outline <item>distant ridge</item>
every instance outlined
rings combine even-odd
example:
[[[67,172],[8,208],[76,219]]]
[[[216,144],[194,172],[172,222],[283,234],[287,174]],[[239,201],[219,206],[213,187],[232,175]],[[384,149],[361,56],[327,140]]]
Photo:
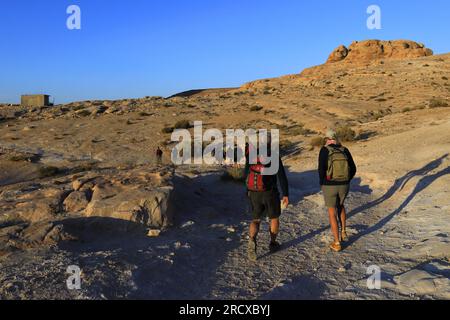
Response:
[[[224,93],[228,91],[234,90],[239,88],[213,88],[209,89],[195,89],[182,92],[173,95],[167,98],[182,97],[190,97],[196,95],[200,95],[212,93]]]

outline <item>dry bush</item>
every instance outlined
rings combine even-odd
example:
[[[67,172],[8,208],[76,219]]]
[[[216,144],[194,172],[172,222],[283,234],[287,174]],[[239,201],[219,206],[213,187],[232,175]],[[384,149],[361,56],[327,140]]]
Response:
[[[75,114],[81,117],[86,117],[91,115],[91,112],[88,110],[81,110]]]
[[[26,155],[14,155],[9,158],[9,161],[18,162],[31,162],[32,156]]]
[[[177,121],[174,126],[175,129],[188,129],[192,127],[192,126],[190,122],[191,121],[185,120],[179,120],[181,121]]]
[[[429,107],[432,108],[438,108],[449,107],[449,103],[442,99],[440,99],[434,98],[429,101]]]
[[[246,178],[245,175],[245,168],[239,167],[230,167],[225,170],[221,177],[222,180],[227,181],[244,182]]]
[[[263,107],[259,106],[252,106],[250,109],[250,111],[255,112],[259,111],[263,109]]]
[[[174,127],[173,127],[167,126],[169,127],[165,127],[160,131],[165,134],[169,134],[173,132],[174,131]]]
[[[413,110],[409,107],[406,107],[402,109],[403,114],[404,113],[412,111]]]
[[[283,139],[285,140],[281,140],[279,144],[279,149],[281,154],[286,154],[296,149],[297,145],[297,144],[289,140]]]
[[[314,148],[316,147],[320,147],[324,146],[325,142],[325,139],[322,137],[318,136],[313,138],[312,138],[310,142],[310,146]]]
[[[341,126],[336,129],[336,133],[340,141],[345,142],[350,142],[355,140],[356,136],[356,132],[349,126]]]

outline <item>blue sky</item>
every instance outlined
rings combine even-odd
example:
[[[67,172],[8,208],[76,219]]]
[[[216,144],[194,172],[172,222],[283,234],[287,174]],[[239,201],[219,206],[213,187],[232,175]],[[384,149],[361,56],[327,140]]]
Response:
[[[90,99],[111,99],[141,97],[149,95],[167,96],[180,91],[197,88],[238,86],[250,80],[300,72],[304,68],[324,62],[331,51],[340,44],[350,44],[353,40],[376,39],[410,39],[424,43],[438,54],[450,52],[450,1],[446,0],[386,0],[307,1],[302,0],[71,0],[0,0],[0,102],[17,103],[22,93],[47,93],[52,95],[57,103]],[[382,12],[382,30],[370,30],[366,27],[367,7],[372,4],[380,5]],[[82,30],[67,30],[67,7],[74,4],[81,8]]]

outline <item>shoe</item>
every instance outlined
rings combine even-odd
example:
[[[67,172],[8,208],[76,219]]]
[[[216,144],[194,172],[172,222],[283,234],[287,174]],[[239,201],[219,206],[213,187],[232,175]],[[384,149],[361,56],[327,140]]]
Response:
[[[273,243],[272,241],[269,245],[269,251],[272,252],[276,252],[281,246],[279,242],[275,241]]]
[[[341,234],[341,241],[344,242],[348,241],[348,236],[346,232],[347,231],[342,231]]]
[[[340,252],[342,249],[340,242],[332,242],[334,243],[330,244],[330,248],[331,250],[336,252]]]
[[[258,260],[257,259],[257,244],[255,240],[251,239],[249,239],[248,244],[248,256],[249,260],[254,261]]]

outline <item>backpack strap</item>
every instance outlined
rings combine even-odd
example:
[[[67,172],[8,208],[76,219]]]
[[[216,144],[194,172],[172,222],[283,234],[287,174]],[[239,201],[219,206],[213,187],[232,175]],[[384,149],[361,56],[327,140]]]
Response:
[[[347,159],[348,161],[348,159],[347,155],[345,151],[345,147],[343,146],[338,146],[334,147],[330,146],[325,146],[328,150],[329,152],[328,157],[332,154],[339,152],[343,154]]]

